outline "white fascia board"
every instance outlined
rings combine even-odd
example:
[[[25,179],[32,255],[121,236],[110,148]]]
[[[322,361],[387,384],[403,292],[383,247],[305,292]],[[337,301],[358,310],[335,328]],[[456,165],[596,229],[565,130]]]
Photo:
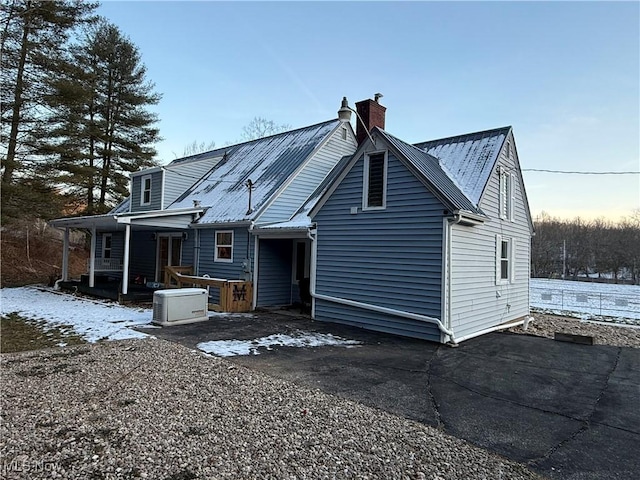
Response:
[[[257,211],[255,216],[252,218],[257,222],[261,215],[270,207],[298,176],[310,162],[317,153],[319,152],[338,130],[343,124],[341,121],[332,131],[328,133],[325,137],[314,149],[295,171],[282,183],[278,189],[264,205]]]
[[[130,178],[137,177],[135,176],[148,175],[154,173],[160,172],[163,168],[164,167],[154,167],[146,169],[139,171],[130,173]]]
[[[199,223],[192,224],[192,228],[197,229],[228,229],[242,227],[249,227],[253,223],[250,221],[244,221],[240,222],[226,222],[206,223],[201,224]]]
[[[206,210],[203,208],[182,208],[184,209],[164,210],[159,210],[148,212],[130,214],[130,213],[118,215],[114,216],[118,223],[127,224],[131,224],[132,220],[160,218],[185,215],[194,214],[200,214]]]
[[[118,225],[114,215],[98,215],[96,216],[91,216],[71,217],[55,219],[48,222],[49,225],[55,228],[102,228],[117,228]]]
[[[251,230],[252,234],[261,238],[308,238],[309,232],[316,226],[310,225],[306,226],[283,228],[256,227]]]

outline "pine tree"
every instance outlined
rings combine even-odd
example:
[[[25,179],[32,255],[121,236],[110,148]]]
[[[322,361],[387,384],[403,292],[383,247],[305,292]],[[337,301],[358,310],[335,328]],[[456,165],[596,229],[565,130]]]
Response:
[[[94,21],[92,14],[98,4],[76,0],[43,1],[39,0],[1,0],[0,5],[0,31],[2,80],[0,84],[1,124],[0,158],[2,169],[2,224],[23,216],[49,218],[60,214],[60,209],[64,202],[59,192],[43,173],[41,166],[46,164],[46,158],[40,155],[39,146],[46,131],[43,100],[47,88],[45,80],[57,76],[53,62],[65,51],[68,39],[78,26]]]
[[[92,21],[91,14],[98,4],[74,0],[43,1],[39,0],[2,0],[0,5],[2,32],[1,40],[2,60],[1,105],[3,150],[2,155],[2,180],[4,185],[10,185],[19,174],[35,163],[34,151],[39,139],[35,132],[41,131],[42,98],[44,93],[44,79],[53,75],[51,59],[57,58],[62,52],[71,31],[80,24]]]
[[[154,85],[146,79],[146,71],[137,48],[116,26],[103,20],[90,30],[84,40],[73,49],[71,56],[60,69],[64,74],[49,83],[53,93],[49,98],[51,124],[57,125],[50,136],[52,141],[44,148],[58,159],[53,163],[59,182],[69,189],[83,190],[88,214],[101,213],[128,194],[128,173],[155,165],[153,158],[156,152],[152,145],[160,139],[157,127],[157,117],[146,108],[159,102],[160,95],[154,92]]]

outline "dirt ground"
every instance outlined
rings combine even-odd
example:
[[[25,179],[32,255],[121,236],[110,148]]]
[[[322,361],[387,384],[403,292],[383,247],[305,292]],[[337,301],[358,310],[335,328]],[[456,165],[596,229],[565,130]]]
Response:
[[[38,283],[52,284],[61,277],[62,265],[62,237],[61,232],[43,225],[32,225],[30,226],[15,226],[3,227],[0,243],[0,287],[12,287]],[[86,262],[88,258],[88,250],[84,247],[83,236],[75,236],[71,247],[69,263],[71,277],[78,276],[86,271]]]

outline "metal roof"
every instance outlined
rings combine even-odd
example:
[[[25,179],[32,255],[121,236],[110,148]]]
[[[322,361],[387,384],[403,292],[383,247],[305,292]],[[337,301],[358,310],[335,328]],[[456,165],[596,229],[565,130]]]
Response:
[[[110,211],[109,210],[108,215],[113,215],[125,213],[129,212],[130,208],[130,197],[127,197],[119,204]]]
[[[477,202],[473,202],[448,174],[443,169],[438,159],[422,150],[412,145],[406,143],[389,134],[383,130],[376,127],[375,131],[384,137],[417,171],[436,190],[435,194],[442,197],[449,202],[454,209],[462,210],[479,214],[484,214],[477,205]]]
[[[202,224],[245,221],[253,219],[257,213],[278,190],[281,186],[304,162],[340,123],[337,118],[326,122],[228,147],[201,154],[213,157],[223,154],[223,158],[209,173],[191,187],[172,204],[168,209],[191,207],[197,202],[204,207],[210,207],[197,223]],[[252,180],[251,199],[251,212],[249,212],[249,191],[247,180]]]
[[[437,158],[441,166],[473,203],[478,204],[488,181],[501,149],[512,127],[508,126],[500,128],[450,137],[418,143],[413,145]]]

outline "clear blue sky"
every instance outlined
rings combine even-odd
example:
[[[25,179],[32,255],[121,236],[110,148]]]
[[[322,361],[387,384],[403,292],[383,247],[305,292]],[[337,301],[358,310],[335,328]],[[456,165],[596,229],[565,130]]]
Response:
[[[120,27],[139,48],[150,78],[163,97],[157,109],[163,141],[157,147],[162,164],[181,156],[188,143],[215,141],[218,146],[236,142],[245,126],[257,115],[297,128],[334,118],[343,95],[352,103],[383,92],[382,103],[387,107],[386,130],[405,141],[414,142],[513,125],[522,168],[580,171],[639,171],[640,167],[640,6],[639,2],[405,2],[320,2],[242,3],[213,2],[104,2],[98,12]],[[640,208],[640,175],[566,175],[525,172],[525,182],[533,216],[545,212],[561,218],[608,216],[614,222]]]

